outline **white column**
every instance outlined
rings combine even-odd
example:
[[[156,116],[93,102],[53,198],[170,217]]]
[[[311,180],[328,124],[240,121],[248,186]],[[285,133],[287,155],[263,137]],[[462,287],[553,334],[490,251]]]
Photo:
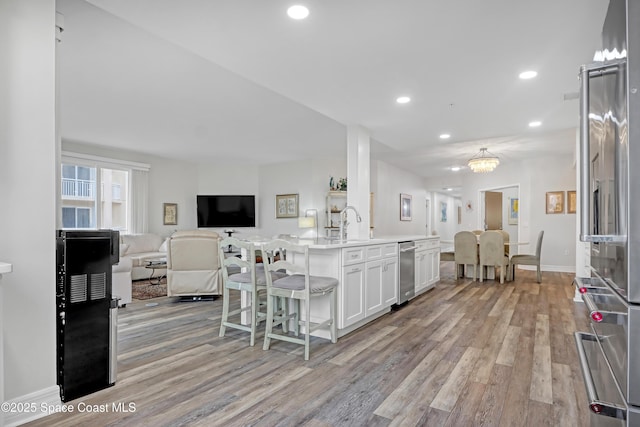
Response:
[[[360,126],[356,125],[352,125],[347,127],[347,177],[348,183],[347,204],[355,207],[360,214],[362,221],[358,224],[354,212],[347,212],[349,225],[347,230],[349,239],[369,239],[370,216],[369,211],[370,189],[370,136],[367,130]]]

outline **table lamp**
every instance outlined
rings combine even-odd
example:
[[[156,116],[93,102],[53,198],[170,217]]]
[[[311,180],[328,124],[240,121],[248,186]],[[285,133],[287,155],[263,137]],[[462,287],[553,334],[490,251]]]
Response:
[[[318,213],[317,209],[306,209],[304,217],[298,217],[298,224],[299,228],[316,228],[316,238],[318,238]]]

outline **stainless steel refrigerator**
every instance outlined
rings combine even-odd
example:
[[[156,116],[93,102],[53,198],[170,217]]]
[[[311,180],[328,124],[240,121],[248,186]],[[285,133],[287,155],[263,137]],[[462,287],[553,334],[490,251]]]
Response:
[[[588,331],[576,332],[576,343],[589,402],[592,426],[640,426],[640,92],[640,0],[611,0],[602,31],[602,61],[581,67],[580,184],[581,211],[580,220],[580,239],[590,245],[590,277],[574,279],[589,312],[590,326]]]
[[[113,299],[111,293],[111,282],[112,264],[119,262],[119,232],[109,230],[58,230],[56,234],[57,275],[56,290],[57,326],[57,379],[60,390],[61,400],[66,402],[115,384],[117,361],[117,300]]]

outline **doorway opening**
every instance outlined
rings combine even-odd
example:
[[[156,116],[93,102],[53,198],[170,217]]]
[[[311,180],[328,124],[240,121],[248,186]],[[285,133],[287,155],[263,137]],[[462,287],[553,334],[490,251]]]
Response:
[[[477,222],[478,228],[483,230],[494,229],[499,229],[508,232],[510,237],[510,241],[515,242],[519,241],[521,221],[520,220],[520,184],[512,184],[503,186],[488,188],[479,190],[479,205]],[[498,199],[500,204],[497,207]]]

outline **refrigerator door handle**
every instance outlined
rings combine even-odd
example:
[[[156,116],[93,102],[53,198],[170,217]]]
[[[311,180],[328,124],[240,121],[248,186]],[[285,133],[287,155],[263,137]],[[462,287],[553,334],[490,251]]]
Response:
[[[580,240],[584,242],[626,242],[628,236],[624,235],[598,235],[590,234],[591,197],[590,188],[591,174],[590,167],[591,163],[590,154],[590,137],[589,114],[590,101],[589,97],[590,79],[593,76],[600,76],[617,73],[626,63],[626,59],[616,60],[582,66],[580,70],[581,89],[580,92],[580,163],[581,167],[580,180],[580,205],[581,209],[580,220]]]
[[[599,398],[595,383],[591,373],[587,356],[584,346],[583,341],[599,342],[596,335],[580,332],[575,332],[574,335],[581,369],[591,411],[596,414],[619,419],[626,419],[626,414],[627,410],[626,406],[603,399]]]
[[[626,319],[627,313],[621,311],[601,310],[597,305],[591,295],[587,293],[582,294],[582,298],[589,312],[589,316],[593,322],[598,323],[602,323],[621,324],[622,322],[626,323]]]

